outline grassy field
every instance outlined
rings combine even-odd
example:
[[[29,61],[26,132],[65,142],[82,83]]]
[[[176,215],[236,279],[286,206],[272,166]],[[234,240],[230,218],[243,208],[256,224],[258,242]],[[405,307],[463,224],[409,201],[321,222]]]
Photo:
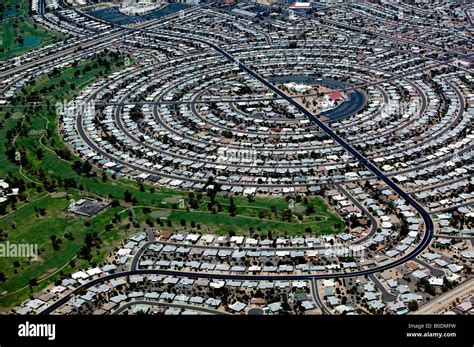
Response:
[[[0,61],[9,59],[20,54],[43,45],[51,43],[62,38],[59,34],[50,31],[40,26],[33,21],[29,15],[29,0],[7,0],[1,2],[0,7]]]
[[[56,198],[45,189],[45,183],[54,178],[77,178],[77,174],[68,162],[60,159],[53,149],[64,149],[64,145],[56,132],[57,118],[53,108],[22,112],[1,112],[0,119],[2,125],[0,132],[0,177],[4,178],[9,174],[22,180],[27,184],[27,189],[17,202],[14,210],[9,206],[6,215],[0,217],[0,230],[6,235],[5,240],[11,243],[30,243],[39,245],[41,255],[39,261],[34,262],[21,258],[0,258],[0,270],[7,280],[0,284],[0,307],[9,307],[27,298],[30,294],[28,286],[30,279],[36,279],[40,283],[35,289],[40,288],[81,266],[89,266],[89,261],[78,259],[72,266],[68,264],[74,258],[84,243],[85,234],[92,233],[101,234],[102,248],[93,250],[91,262],[100,262],[127,233],[126,227],[118,225],[114,230],[105,231],[105,227],[113,218],[115,213],[122,211],[122,207],[110,208],[91,218],[80,218],[66,211],[70,199],[78,199],[85,194],[82,190],[61,188],[56,189],[67,194]],[[52,78],[42,77],[34,85],[27,87],[24,93],[20,96],[19,101],[24,101],[34,93],[46,88],[50,91],[44,99],[52,102],[69,98],[79,90],[79,86],[88,85],[100,75],[107,72],[105,67],[98,64],[96,60],[91,60],[73,68],[64,70],[60,75]],[[25,152],[30,164],[28,169],[22,168],[8,158],[5,151],[8,140],[6,134],[9,130],[16,129],[19,124],[23,124],[26,129],[24,134],[20,134],[14,138],[16,148]],[[109,73],[120,68],[123,61],[102,55],[110,64]],[[61,242],[59,249],[54,251],[51,238],[54,234]],[[84,178],[80,181],[91,182],[92,187],[96,184],[95,180]],[[42,149],[43,153],[41,160],[37,156],[38,147]],[[45,129],[49,129],[51,136],[45,136]],[[85,71],[79,75],[75,74],[76,70]],[[71,82],[77,86],[71,90]],[[49,276],[48,281],[40,281]],[[44,209],[43,215],[37,212]],[[36,174],[41,171],[44,176]],[[10,294],[19,290],[18,294]],[[60,84],[63,79],[65,84]],[[64,234],[69,234],[67,239]]]
[[[23,113],[13,109],[0,112],[0,178],[12,176],[22,180],[27,187],[13,207],[8,205],[4,215],[0,217],[0,230],[9,243],[37,243],[41,251],[40,261],[32,262],[27,259],[0,258],[0,270],[6,278],[0,285],[0,307],[7,308],[24,300],[33,292],[79,268],[102,262],[123,238],[147,226],[170,230],[183,230],[224,234],[249,234],[254,236],[320,234],[336,233],[344,230],[345,226],[341,218],[329,208],[322,198],[300,199],[291,210],[287,199],[258,197],[252,199],[238,196],[232,198],[233,212],[230,198],[225,196],[183,192],[176,190],[153,187],[106,174],[94,169],[88,174],[79,174],[72,165],[78,158],[61,159],[57,153],[66,148],[56,129],[58,121],[54,108],[28,109]],[[121,68],[121,58],[106,55],[99,58],[108,62],[108,69],[96,59],[66,69],[49,76],[42,76],[32,84],[26,86],[16,101],[18,105],[31,101],[46,102],[53,106],[58,101],[71,98],[79,90],[101,76]],[[91,218],[79,217],[65,210],[71,198],[78,199],[84,196],[99,196],[110,201],[119,200],[120,206],[107,208]],[[100,234],[101,246],[92,250],[92,259],[76,259],[71,263],[83,246],[87,233]],[[6,152],[12,142],[15,150],[22,153],[23,166],[11,161]],[[52,237],[61,240],[59,249],[54,250]],[[30,279],[35,279],[40,283],[32,289],[28,287]],[[124,199],[127,191],[134,199]],[[74,181],[74,186],[66,185],[66,181]],[[59,197],[55,192],[63,192]],[[209,206],[212,199],[215,203]]]

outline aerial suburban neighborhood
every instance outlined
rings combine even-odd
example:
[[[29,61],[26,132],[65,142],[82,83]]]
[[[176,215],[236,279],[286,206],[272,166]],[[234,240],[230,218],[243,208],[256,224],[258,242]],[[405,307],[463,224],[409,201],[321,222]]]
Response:
[[[361,1],[191,0],[171,2],[156,0],[4,0],[0,5],[0,311],[4,315],[419,315],[474,315],[474,148],[474,23],[474,5],[471,1],[381,0]]]

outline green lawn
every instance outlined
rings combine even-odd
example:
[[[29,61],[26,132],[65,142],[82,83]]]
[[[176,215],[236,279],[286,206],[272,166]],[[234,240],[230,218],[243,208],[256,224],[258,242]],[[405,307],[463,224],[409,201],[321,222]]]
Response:
[[[256,198],[254,202],[248,202],[247,198],[243,197],[233,197],[237,207],[235,216],[230,216],[228,210],[230,202],[226,199],[218,199],[223,207],[223,211],[217,213],[207,212],[206,204],[202,205],[198,210],[173,210],[169,218],[177,228],[174,229],[179,230],[183,229],[180,224],[181,219],[188,221],[186,226],[189,230],[191,221],[206,227],[210,231],[220,234],[227,234],[232,231],[238,234],[247,234],[251,232],[261,236],[267,236],[269,231],[274,235],[302,235],[306,233],[305,229],[310,228],[312,232],[322,234],[329,234],[342,231],[345,227],[340,218],[332,211],[328,207],[324,200],[319,197],[308,199],[315,207],[315,212],[307,216],[302,212],[302,221],[297,221],[296,215],[298,210],[306,211],[303,203],[296,205],[293,211],[293,217],[291,222],[282,219],[281,214],[284,210],[288,208],[288,202],[282,198]],[[271,213],[271,207],[274,206],[277,213]],[[260,216],[258,212],[265,212],[265,216]]]
[[[29,7],[29,0],[7,0],[0,3],[0,17],[2,20],[0,23],[0,61],[9,59],[20,54],[43,45],[49,44],[57,40],[62,39],[62,36],[46,29],[35,23],[28,13]]]
[[[9,307],[27,298],[30,293],[29,289],[23,290],[16,294],[4,296],[27,286],[31,278],[39,281],[43,278],[48,277],[62,267],[63,271],[43,282],[36,289],[40,288],[81,266],[89,266],[87,260],[77,260],[72,268],[68,265],[83,245],[86,233],[95,232],[102,235],[102,247],[92,252],[92,262],[101,262],[104,258],[129,231],[122,225],[118,225],[113,230],[105,231],[105,226],[109,224],[115,213],[122,211],[122,207],[110,208],[91,218],[78,217],[66,211],[70,198],[78,199],[84,193],[77,189],[56,189],[68,193],[68,196],[54,198],[48,195],[43,184],[33,185],[26,177],[35,182],[49,181],[52,177],[69,178],[76,178],[77,174],[68,162],[61,160],[51,149],[65,148],[56,131],[57,119],[53,108],[25,112],[26,116],[18,112],[11,111],[8,115],[3,111],[0,115],[1,126],[0,133],[0,177],[4,178],[9,174],[21,179],[27,184],[27,189],[17,202],[15,211],[9,206],[7,210],[8,214],[0,218],[0,230],[7,234],[6,240],[12,243],[29,243],[38,244],[41,252],[40,261],[34,262],[20,258],[0,258],[0,269],[7,279],[0,287],[0,307]],[[122,61],[106,55],[101,56],[111,64],[108,71],[94,60],[83,63],[75,68],[67,69],[58,76],[52,78],[42,77],[32,86],[26,88],[24,93],[17,100],[21,103],[30,98],[32,93],[51,87],[50,92],[44,99],[54,102],[59,100],[68,99],[78,91],[70,88],[72,81],[78,86],[90,84],[100,74],[110,73],[121,67]],[[25,152],[31,167],[22,169],[7,158],[5,151],[8,141],[5,134],[21,124],[25,126],[24,132],[15,138],[15,146]],[[51,238],[53,234],[62,241],[59,250],[53,250]],[[43,149],[43,159],[37,158],[36,152],[39,147]],[[89,182],[94,186],[98,182],[84,177],[80,181]],[[52,136],[43,136],[45,127],[50,130]],[[45,173],[46,177],[42,178],[37,175],[39,168]],[[36,211],[45,208],[46,213],[43,217]],[[77,69],[85,72],[79,76],[74,74]],[[64,238],[66,233],[71,233],[73,239]],[[58,83],[62,80],[67,81],[63,87]],[[85,227],[86,220],[91,224]]]

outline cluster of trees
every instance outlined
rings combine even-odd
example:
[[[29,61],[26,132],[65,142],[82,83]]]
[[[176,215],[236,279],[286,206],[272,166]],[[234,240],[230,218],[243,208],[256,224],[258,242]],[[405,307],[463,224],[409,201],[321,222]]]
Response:
[[[62,242],[62,240],[55,235],[53,235],[50,237],[52,244],[52,246],[55,251],[58,251]]]
[[[48,213],[47,212],[45,208],[41,208],[36,206],[34,208],[36,216],[38,217],[40,216],[44,216]]]
[[[210,200],[208,204],[208,210],[214,212],[212,213],[216,213],[222,211],[222,208],[219,202],[216,201],[216,197],[218,192],[220,192],[221,188],[221,184],[215,183],[212,177],[210,177],[207,182],[205,191]]]
[[[197,209],[199,207],[199,203],[202,198],[202,193],[194,194],[194,192],[190,192],[188,195],[188,201],[189,207],[193,209]]]
[[[73,163],[72,167],[79,175],[83,174],[87,176],[89,176],[91,173],[93,168],[91,164],[87,161],[83,161],[77,160]]]
[[[433,285],[432,286],[426,278],[422,278],[417,284],[418,289],[419,288],[423,288],[425,292],[433,296],[437,295],[436,294],[436,291]]]

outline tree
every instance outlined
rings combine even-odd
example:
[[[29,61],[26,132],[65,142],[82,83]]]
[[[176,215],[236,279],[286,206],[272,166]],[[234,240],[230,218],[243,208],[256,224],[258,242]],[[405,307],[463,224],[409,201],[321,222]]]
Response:
[[[92,165],[88,162],[82,162],[78,160],[76,160],[73,164],[73,169],[79,174],[83,173],[87,175],[89,175],[92,169]]]
[[[65,232],[64,237],[67,239],[72,241],[73,239],[74,241],[74,237],[72,233],[70,232]]]
[[[62,242],[62,240],[57,237],[57,236],[53,234],[50,238],[52,243],[52,246],[55,251],[59,250],[60,246],[60,245]]]
[[[78,256],[79,259],[83,259],[90,260],[92,256],[90,252],[91,252],[91,248],[86,245],[83,245],[79,251],[77,256]]]
[[[282,215],[282,219],[287,221],[290,222],[291,222],[292,216],[292,211],[289,209],[285,209],[285,210]]]
[[[42,160],[44,155],[43,152],[44,151],[40,148],[37,148],[36,153],[36,157],[37,155],[38,160]]]
[[[236,214],[237,207],[236,206],[234,202],[233,197],[230,197],[230,199],[229,212],[230,216],[234,217]]]
[[[305,212],[307,216],[308,216],[314,213],[315,211],[314,205],[311,203],[309,203],[306,208],[306,211]]]
[[[131,202],[132,200],[132,195],[127,189],[124,193],[124,198],[125,202]]]
[[[38,283],[36,279],[34,278],[33,278],[29,280],[29,286],[32,287],[37,286]]]
[[[87,175],[89,175],[92,169],[92,165],[87,161],[85,161],[82,166],[82,171]]]
[[[222,133],[223,136],[227,138],[231,138],[233,137],[233,133],[231,131],[227,130],[223,130]]]
[[[413,312],[413,311],[417,311],[418,309],[418,304],[416,300],[414,300],[408,303],[408,309]]]

